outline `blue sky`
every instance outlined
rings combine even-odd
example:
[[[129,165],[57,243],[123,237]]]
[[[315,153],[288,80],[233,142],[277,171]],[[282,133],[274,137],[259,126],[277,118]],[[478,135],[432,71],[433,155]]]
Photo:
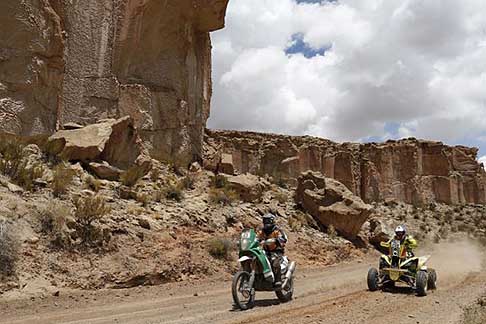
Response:
[[[486,158],[486,0],[418,0],[396,1],[362,0],[317,1],[311,0],[230,0],[225,29],[212,34],[213,44],[213,76],[214,92],[209,127],[300,135],[313,135],[337,141],[352,141],[361,142],[412,137],[442,141],[446,143],[480,147],[479,156]]]

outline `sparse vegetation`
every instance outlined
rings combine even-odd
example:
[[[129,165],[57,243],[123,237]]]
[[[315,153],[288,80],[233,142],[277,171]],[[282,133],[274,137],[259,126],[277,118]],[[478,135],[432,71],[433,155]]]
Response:
[[[151,201],[152,201],[151,196],[147,193],[143,192],[139,192],[138,194],[137,192],[136,198],[137,202],[141,203],[143,207],[144,207],[148,206]]]
[[[327,232],[328,236],[332,239],[336,238],[338,234],[334,226],[332,224],[327,227]]]
[[[49,236],[54,246],[62,248],[69,248],[73,244],[69,233],[68,222],[72,216],[72,212],[70,206],[58,200],[53,200],[51,204],[41,209],[39,213],[41,227],[41,231]]]
[[[152,182],[156,182],[159,181],[160,177],[161,177],[161,173],[160,169],[156,168],[153,168],[150,173],[150,178]]]
[[[221,205],[230,205],[239,199],[238,194],[233,190],[226,188],[212,188],[209,192],[209,201],[214,204]]]
[[[88,189],[94,191],[94,192],[98,192],[101,190],[102,186],[103,185],[101,180],[98,179],[91,175],[87,175],[89,176],[86,179],[86,185]]]
[[[53,180],[51,186],[53,193],[55,197],[60,197],[66,194],[69,186],[72,182],[75,174],[75,171],[70,168],[66,163],[60,163],[54,168],[53,173]]]
[[[211,186],[214,188],[225,188],[228,186],[228,182],[227,178],[224,175],[218,174],[211,178]]]
[[[233,246],[232,242],[230,240],[223,238],[213,238],[208,241],[208,251],[210,255],[218,259],[223,259],[228,260],[230,257]]]
[[[18,248],[19,244],[13,234],[10,226],[5,222],[0,222],[0,275],[7,277],[13,275],[15,272],[15,267],[18,257]]]
[[[183,190],[182,192],[182,187],[183,187],[181,183],[169,183],[167,187],[164,190],[164,195],[166,199],[173,200],[180,202],[184,197]]]
[[[282,191],[275,191],[274,193],[274,197],[279,203],[283,204],[287,202],[289,197],[288,194]]]
[[[128,187],[132,187],[136,185],[141,178],[145,175],[144,170],[140,167],[136,165],[130,168],[122,173],[120,177],[120,180],[122,184]]]
[[[74,200],[75,210],[74,216],[78,226],[77,231],[82,244],[85,245],[90,246],[101,242],[100,237],[100,232],[93,223],[100,221],[110,210],[105,201],[105,198],[100,195],[93,195],[95,196],[82,197]]]
[[[189,174],[185,176],[184,176],[181,181],[181,185],[184,189],[189,190],[191,190],[195,188],[195,185],[197,181],[197,175],[193,174]]]

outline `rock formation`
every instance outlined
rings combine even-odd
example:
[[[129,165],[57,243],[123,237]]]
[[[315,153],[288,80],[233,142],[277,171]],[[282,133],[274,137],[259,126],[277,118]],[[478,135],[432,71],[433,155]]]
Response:
[[[236,172],[272,176],[275,181],[285,181],[295,184],[301,172],[308,170],[319,171],[327,177],[333,178],[344,184],[347,188],[367,202],[393,200],[419,205],[434,202],[440,202],[450,204],[477,203],[482,204],[486,203],[486,173],[477,160],[477,149],[460,146],[450,147],[440,142],[424,141],[412,138],[384,143],[369,143],[365,144],[349,143],[339,144],[328,140],[306,136],[298,137],[247,132],[207,130],[205,142],[205,168],[216,171],[223,154],[231,154],[232,164]]]
[[[118,118],[128,115],[132,117],[153,157],[183,163],[201,159],[203,131],[208,116],[211,93],[211,48],[209,32],[223,27],[227,0],[96,0],[77,1],[53,0],[2,0],[0,4],[0,102],[0,130],[22,135],[52,133],[67,123],[90,124],[106,118]]]
[[[354,194],[340,182],[330,178],[326,178],[319,173],[309,171],[299,176],[295,199],[297,204],[299,204],[320,223],[326,227],[333,226],[342,236],[352,239],[358,234],[362,226],[368,218],[372,211],[372,206],[364,203],[361,199]]]

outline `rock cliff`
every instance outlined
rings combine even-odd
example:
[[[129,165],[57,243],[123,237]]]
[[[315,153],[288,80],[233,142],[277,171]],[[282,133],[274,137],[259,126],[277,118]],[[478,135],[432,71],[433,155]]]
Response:
[[[209,32],[223,27],[228,0],[95,0],[78,1],[58,0],[2,0],[0,4],[0,102],[0,130],[23,135],[51,133],[68,123],[89,124],[105,118],[117,118],[129,115],[133,117],[147,147],[154,158],[183,162],[201,158],[203,131],[208,116],[211,93],[211,47]]]
[[[477,149],[460,146],[451,147],[440,142],[424,141],[412,138],[382,143],[369,143],[365,144],[349,143],[340,144],[324,139],[305,136],[300,137],[244,132],[206,130],[205,167],[216,171],[223,154],[230,155],[235,171],[241,173],[249,173],[272,176],[276,181],[284,181],[294,183],[301,173],[307,170],[320,171],[327,177],[333,178],[344,184],[347,188],[367,202],[384,201],[392,199],[418,205],[434,202],[440,202],[450,204],[475,203],[486,204],[486,173],[477,160]]]

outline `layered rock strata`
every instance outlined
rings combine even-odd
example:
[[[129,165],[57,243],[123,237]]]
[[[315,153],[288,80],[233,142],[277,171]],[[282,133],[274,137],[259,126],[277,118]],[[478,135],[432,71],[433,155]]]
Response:
[[[105,118],[116,118],[131,115],[153,157],[182,163],[201,159],[203,130],[208,117],[211,94],[211,47],[209,32],[223,27],[227,0],[94,0],[78,1],[56,0],[2,0],[0,4],[0,102],[0,130],[22,135],[52,133],[67,123],[91,124]]]
[[[247,132],[207,130],[205,141],[205,168],[217,171],[222,154],[230,154],[235,172],[271,176],[276,181],[286,181],[294,184],[301,173],[307,170],[319,171],[327,177],[333,178],[344,184],[347,188],[367,202],[384,201],[392,199],[418,205],[434,202],[440,202],[450,204],[477,203],[482,204],[486,203],[486,174],[483,168],[477,161],[477,149],[460,146],[447,146],[440,142],[418,140],[414,138],[378,143],[359,144],[355,143],[337,143],[324,139],[306,136],[298,137]]]

